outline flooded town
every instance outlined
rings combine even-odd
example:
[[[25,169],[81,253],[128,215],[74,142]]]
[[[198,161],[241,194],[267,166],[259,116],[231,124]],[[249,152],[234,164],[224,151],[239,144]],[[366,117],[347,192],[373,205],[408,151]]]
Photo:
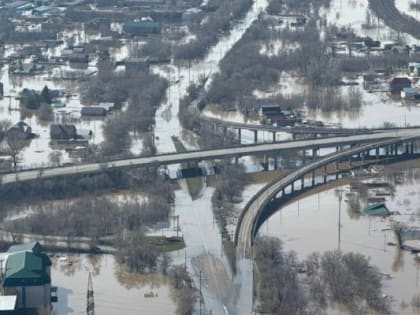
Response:
[[[247,315],[256,314],[306,315],[337,314],[420,314],[420,4],[413,0],[0,0],[0,314],[60,315],[65,314]]]

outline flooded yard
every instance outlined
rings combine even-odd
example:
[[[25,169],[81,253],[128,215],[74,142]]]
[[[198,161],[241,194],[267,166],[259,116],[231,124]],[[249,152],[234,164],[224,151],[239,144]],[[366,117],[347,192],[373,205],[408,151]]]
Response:
[[[51,270],[52,284],[58,287],[58,301],[54,306],[54,315],[71,314],[86,314],[86,298],[89,272],[92,272],[93,285],[95,304],[95,313],[108,315],[121,314],[153,314],[160,315],[175,314],[176,305],[173,299],[168,279],[160,275],[154,274],[145,275],[130,273],[117,263],[112,255],[68,255],[53,258],[53,265]],[[154,297],[144,297],[152,294],[153,292]]]

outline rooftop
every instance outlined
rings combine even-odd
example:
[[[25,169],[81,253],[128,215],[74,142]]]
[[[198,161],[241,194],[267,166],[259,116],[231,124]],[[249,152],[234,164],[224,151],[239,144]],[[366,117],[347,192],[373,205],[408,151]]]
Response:
[[[42,253],[35,253],[28,251],[23,251],[8,255],[3,282],[3,287],[26,286],[30,286],[43,285],[51,282],[47,267],[51,266],[51,261],[48,256]]]

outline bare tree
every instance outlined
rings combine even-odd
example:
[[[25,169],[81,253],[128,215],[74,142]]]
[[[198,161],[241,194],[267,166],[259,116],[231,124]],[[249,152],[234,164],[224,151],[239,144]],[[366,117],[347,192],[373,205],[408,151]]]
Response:
[[[7,130],[12,126],[12,124],[10,120],[0,120],[0,143],[3,140],[6,135]]]
[[[49,154],[49,160],[52,165],[57,167],[58,166],[60,165],[63,157],[63,155],[61,151],[54,151]]]
[[[9,130],[6,136],[6,138],[8,149],[9,155],[12,157],[14,170],[16,171],[17,169],[17,164],[19,160],[19,156],[22,150],[29,142],[24,133],[23,133],[18,130]]]

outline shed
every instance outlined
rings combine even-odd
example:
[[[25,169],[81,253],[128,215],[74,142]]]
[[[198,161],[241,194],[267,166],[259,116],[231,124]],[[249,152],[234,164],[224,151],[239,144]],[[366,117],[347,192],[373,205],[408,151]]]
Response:
[[[12,313],[16,310],[16,306],[17,296],[15,295],[6,295],[4,296],[0,296],[0,314],[14,314]]]
[[[52,124],[50,127],[50,135],[51,139],[58,140],[65,140],[76,139],[77,135],[76,127],[74,125],[56,124]]]
[[[370,216],[387,216],[391,214],[391,213],[384,203],[378,203],[365,207],[362,212]]]
[[[81,109],[81,115],[84,116],[95,116],[99,117],[100,116],[104,116],[107,114],[107,110],[105,108],[98,106],[86,106]]]
[[[420,76],[420,62],[410,62],[408,65],[408,72],[410,75],[419,76]]]
[[[413,100],[417,98],[418,92],[416,88],[410,87],[408,88],[403,88],[401,92],[401,97],[408,100]]]

